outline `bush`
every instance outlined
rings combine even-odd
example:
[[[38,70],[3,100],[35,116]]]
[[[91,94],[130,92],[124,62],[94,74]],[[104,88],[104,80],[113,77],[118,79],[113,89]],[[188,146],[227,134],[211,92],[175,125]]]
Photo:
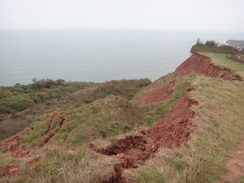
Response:
[[[21,111],[26,109],[34,105],[35,104],[33,100],[30,99],[23,96],[14,96],[4,101],[5,106],[13,110],[14,111]]]
[[[206,41],[206,43],[204,44],[198,41],[197,44],[194,45],[191,50],[193,52],[210,52],[215,53],[232,54],[244,54],[244,52],[241,51],[234,47],[230,46],[216,43],[215,41]]]

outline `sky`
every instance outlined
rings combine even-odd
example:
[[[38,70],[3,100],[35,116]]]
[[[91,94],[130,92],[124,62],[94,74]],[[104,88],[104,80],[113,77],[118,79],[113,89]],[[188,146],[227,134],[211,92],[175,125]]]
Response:
[[[244,0],[0,0],[0,29],[147,29],[180,30],[217,31],[233,31],[244,32]]]

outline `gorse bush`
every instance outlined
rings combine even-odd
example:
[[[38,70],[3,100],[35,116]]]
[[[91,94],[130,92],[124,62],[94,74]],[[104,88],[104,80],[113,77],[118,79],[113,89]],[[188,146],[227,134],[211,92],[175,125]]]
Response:
[[[100,85],[94,90],[90,93],[86,93],[88,94],[84,97],[84,102],[86,103],[90,103],[98,99],[101,99],[106,97],[110,95],[119,96],[119,95],[128,98],[126,99],[131,99],[139,90],[141,88],[150,84],[152,82],[148,79],[141,79],[137,80],[127,80],[111,81]]]
[[[15,86],[9,87],[0,87],[0,107],[1,105],[0,112],[2,114],[7,113],[11,113],[25,110],[36,104],[41,103],[42,103],[48,100],[57,98],[69,93],[82,89],[89,87],[95,86],[97,85],[96,83],[76,82],[66,82],[63,80],[53,80],[49,79],[37,81],[36,79],[33,79],[33,83],[28,85],[24,85],[16,84]]]
[[[123,80],[106,82],[101,84],[96,83],[76,82],[66,82],[63,80],[58,80],[54,81],[49,79],[38,81],[34,79],[33,84],[27,85],[16,85],[12,87],[0,87],[0,129],[4,129],[0,135],[0,139],[2,139],[12,135],[30,125],[31,122],[39,120],[49,113],[59,111],[75,108],[79,108],[86,104],[91,103],[99,99],[105,98],[111,95],[115,96],[119,96],[127,100],[133,97],[140,89],[142,87],[146,86],[152,82],[148,79],[130,80]],[[22,123],[17,127],[17,122],[19,125],[19,120]]]

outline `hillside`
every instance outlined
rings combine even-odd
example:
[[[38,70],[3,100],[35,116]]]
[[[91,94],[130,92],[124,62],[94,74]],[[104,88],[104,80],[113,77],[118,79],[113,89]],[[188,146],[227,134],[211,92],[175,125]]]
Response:
[[[242,153],[244,147],[239,145],[244,139],[243,133],[244,89],[244,65],[228,58],[228,48],[210,48],[203,45],[194,45],[191,57],[182,63],[174,72],[162,77],[152,83],[148,79],[112,81],[100,84],[91,83],[83,88],[73,90],[63,95],[35,105],[31,105],[20,111],[3,114],[1,124],[7,124],[18,123],[18,119],[22,118],[30,121],[25,129],[19,129],[17,134],[11,136],[0,142],[0,182],[82,182],[87,183],[96,182],[111,183],[182,182],[199,183],[219,181],[242,182],[244,177],[243,168],[244,158],[229,152],[237,146]],[[225,166],[231,155],[234,160]],[[231,53],[238,54],[242,53],[231,49]]]

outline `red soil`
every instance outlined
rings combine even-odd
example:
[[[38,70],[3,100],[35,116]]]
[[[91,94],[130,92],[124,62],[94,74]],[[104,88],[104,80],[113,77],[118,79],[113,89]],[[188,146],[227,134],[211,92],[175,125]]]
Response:
[[[202,74],[217,78],[221,78],[227,80],[237,80],[241,81],[241,77],[237,75],[233,75],[229,69],[225,68],[224,69],[214,65],[211,63],[211,59],[208,57],[201,55],[197,53],[193,52],[190,58],[189,58],[178,67],[177,68],[175,71],[178,72],[182,72],[186,74],[195,73]]]
[[[68,150],[67,153],[72,154],[76,154],[77,153],[75,149],[76,148],[72,148]]]
[[[175,84],[175,81],[171,81],[173,82],[170,82],[166,84],[160,88],[144,95],[140,98],[137,101],[138,104],[143,105],[152,104],[150,103],[158,102],[164,100],[165,100],[171,97],[174,91],[173,88]]]
[[[61,121],[58,123],[58,127],[57,125],[51,128],[51,125],[53,118],[51,119],[49,123],[48,128],[41,136],[43,136],[47,135],[47,136],[44,140],[44,141],[39,144],[39,147],[43,147],[46,143],[48,143],[51,138],[60,130],[64,123],[65,119],[64,117],[60,117]],[[50,134],[48,133],[55,129],[56,127],[56,130]]]
[[[12,156],[19,158],[20,158],[24,157],[30,153],[30,150],[22,149],[18,150],[17,150],[12,153]]]
[[[140,129],[138,132],[142,134],[136,135],[126,136],[125,138],[114,140],[111,143],[108,147],[96,149],[96,152],[107,155],[117,157],[120,161],[123,168],[135,168],[139,165],[143,164],[146,159],[153,157],[155,152],[161,147],[174,148],[178,148],[188,140],[192,131],[192,127],[191,118],[195,115],[191,110],[191,106],[198,103],[187,98],[185,93],[170,112],[169,112],[153,126],[146,131]]]
[[[191,110],[191,106],[196,104],[198,103],[186,97],[186,94],[184,94],[170,112],[169,112],[153,126],[148,130],[148,138],[157,143],[157,145],[161,147],[172,148],[177,148],[179,147],[189,139],[189,136],[192,131],[192,124],[190,119],[194,116],[194,112],[192,111]]]
[[[21,149],[17,150],[18,146],[19,148],[20,141],[19,133],[8,138],[1,142],[0,143],[0,151],[7,149],[11,150],[11,156],[18,158],[23,158],[27,156],[30,152],[30,150],[25,149]],[[44,136],[47,135],[47,136],[44,140],[39,146],[41,147],[45,145],[60,129],[63,126],[65,119],[66,118],[60,117],[61,121],[55,126],[51,128],[51,124],[53,120],[59,113],[55,112],[46,116],[45,119],[50,119],[50,121],[48,127],[48,129],[40,136]],[[8,165],[4,166],[0,166],[0,177],[5,176],[11,176],[15,174],[21,167],[18,165]],[[29,164],[32,162],[34,162],[37,160],[32,160],[26,163]],[[48,133],[53,130],[54,129],[56,130],[50,134]],[[30,129],[34,130],[32,126]]]
[[[8,148],[12,151],[14,151],[18,148],[19,144],[19,134],[15,134],[17,135],[14,135],[6,139],[1,142],[0,143],[0,151],[6,148]]]
[[[19,171],[19,166],[13,165],[7,165],[5,166],[0,166],[0,178],[4,176],[13,176],[16,172],[17,174],[18,169]]]
[[[11,154],[9,155],[11,156],[19,158],[23,158],[24,157],[30,153],[30,150],[27,150],[23,149],[17,150],[17,147],[18,149],[20,143],[19,140],[20,140],[19,133],[8,138],[1,142],[0,143],[0,151],[7,149],[11,151],[7,153]],[[15,174],[19,170],[20,166],[19,165],[15,165],[11,164],[13,165],[0,166],[0,177],[5,176],[11,176]]]
[[[59,114],[58,112],[55,112],[51,113],[47,115],[46,116],[44,119],[45,120],[49,119],[52,120]]]
[[[48,132],[52,130],[51,127],[52,122],[55,117],[60,113],[56,112],[53,112],[55,113],[48,114],[44,119],[44,120],[48,120],[49,118],[50,121],[48,127],[48,129],[41,135],[43,136],[48,133]]]

